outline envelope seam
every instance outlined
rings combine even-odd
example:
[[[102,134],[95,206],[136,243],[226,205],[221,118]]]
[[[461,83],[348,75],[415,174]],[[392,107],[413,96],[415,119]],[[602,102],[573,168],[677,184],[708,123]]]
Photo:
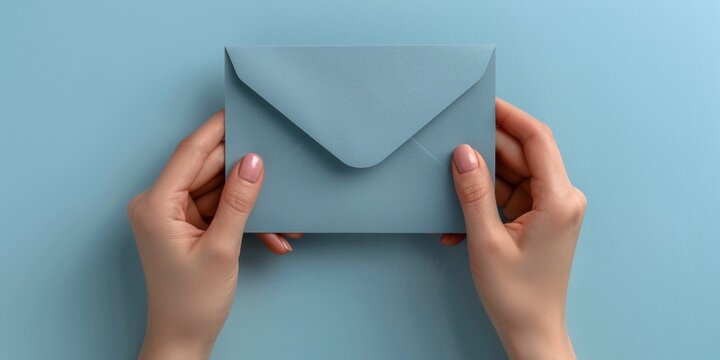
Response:
[[[419,142],[413,137],[411,137],[411,140],[418,146],[428,155],[436,162],[441,165],[442,165],[442,162],[441,162],[426,148]]]

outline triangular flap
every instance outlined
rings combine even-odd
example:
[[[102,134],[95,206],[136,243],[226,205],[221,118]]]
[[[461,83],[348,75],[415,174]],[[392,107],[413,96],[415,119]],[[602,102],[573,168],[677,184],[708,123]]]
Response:
[[[340,46],[318,47],[233,47],[226,50],[238,77],[247,85],[337,158],[349,166],[361,168],[376,165],[387,157],[478,81],[482,78],[494,51],[494,46],[471,45],[465,46]]]

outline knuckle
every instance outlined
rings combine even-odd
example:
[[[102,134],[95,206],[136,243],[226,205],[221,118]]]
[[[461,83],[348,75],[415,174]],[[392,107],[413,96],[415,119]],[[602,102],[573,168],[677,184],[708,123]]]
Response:
[[[554,140],[554,135],[552,130],[549,125],[543,122],[539,121],[538,130],[539,133],[546,139],[550,140]]]
[[[188,136],[179,141],[176,147],[176,151],[181,151],[183,150],[192,148],[193,145],[192,144],[191,138]]]
[[[248,214],[251,210],[254,204],[254,199],[252,195],[250,190],[243,186],[238,185],[228,189],[227,196],[221,197],[228,207],[237,212],[241,214]]]
[[[162,199],[158,194],[151,192],[145,193],[139,207],[143,210],[148,210],[161,208],[167,200]]]
[[[230,242],[220,241],[216,241],[207,248],[207,255],[212,263],[220,265],[230,264],[238,261],[238,255],[232,247],[227,244]]]
[[[132,198],[128,205],[127,212],[129,220],[133,223],[138,223],[148,222],[147,218],[158,213],[158,209],[163,209],[163,200],[156,195],[154,195],[150,189]]]
[[[576,188],[574,190],[576,198],[577,204],[580,210],[584,213],[587,207],[587,198],[585,194],[580,190]]]
[[[577,224],[581,223],[584,216],[587,205],[587,200],[585,195],[579,190],[573,187],[573,190],[569,192],[569,194],[557,200],[557,204],[555,207],[557,215],[557,219],[564,224]]]
[[[144,192],[133,197],[129,202],[127,206],[127,214],[128,218],[132,221],[138,218],[138,213],[142,207],[141,205],[143,197],[144,197]]]
[[[175,151],[176,153],[183,152],[187,152],[191,153],[195,152],[199,152],[203,153],[203,151],[195,142],[192,137],[192,135],[191,135],[182,139],[177,145]]]
[[[459,192],[459,196],[462,202],[467,205],[472,205],[480,203],[483,199],[487,197],[490,192],[490,187],[486,184],[482,182],[478,181],[474,181],[460,187]]]
[[[555,141],[553,133],[550,127],[545,123],[541,121],[537,120],[537,121],[533,122],[532,129],[529,136],[525,140],[535,139],[534,140],[546,143],[550,142],[551,143]]]
[[[129,201],[127,206],[126,208],[126,212],[128,216],[128,217],[132,217],[132,216],[134,213],[136,207],[139,200],[139,196],[137,195],[136,195]]]

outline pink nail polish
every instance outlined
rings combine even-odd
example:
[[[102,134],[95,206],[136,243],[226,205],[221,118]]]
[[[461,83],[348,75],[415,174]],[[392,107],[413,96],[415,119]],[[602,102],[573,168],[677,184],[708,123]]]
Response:
[[[243,179],[252,183],[257,182],[261,172],[263,164],[262,158],[258,155],[253,153],[248,153],[242,160],[241,164],[238,171],[238,175]]]
[[[282,240],[282,244],[286,251],[287,254],[293,250],[291,246],[287,240],[283,239],[280,240]]]
[[[453,160],[457,169],[459,173],[465,173],[473,170],[478,167],[478,161],[474,150],[470,146],[466,144],[462,144],[456,148],[453,154]]]

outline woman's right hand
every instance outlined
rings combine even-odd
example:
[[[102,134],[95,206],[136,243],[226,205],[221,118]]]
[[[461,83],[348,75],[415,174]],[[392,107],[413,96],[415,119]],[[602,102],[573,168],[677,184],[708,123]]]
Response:
[[[567,331],[565,315],[567,287],[574,252],[586,206],[585,195],[571,184],[564,167],[561,156],[550,129],[543,123],[499,98],[496,102],[497,150],[497,175],[494,187],[487,165],[479,153],[467,145],[459,145],[454,152],[452,170],[456,188],[464,213],[472,275],[480,298],[510,357],[516,359],[563,359],[576,357]],[[466,234],[444,234],[441,240],[442,244],[453,245],[465,239]],[[510,223],[503,223],[498,213],[499,206]]]

